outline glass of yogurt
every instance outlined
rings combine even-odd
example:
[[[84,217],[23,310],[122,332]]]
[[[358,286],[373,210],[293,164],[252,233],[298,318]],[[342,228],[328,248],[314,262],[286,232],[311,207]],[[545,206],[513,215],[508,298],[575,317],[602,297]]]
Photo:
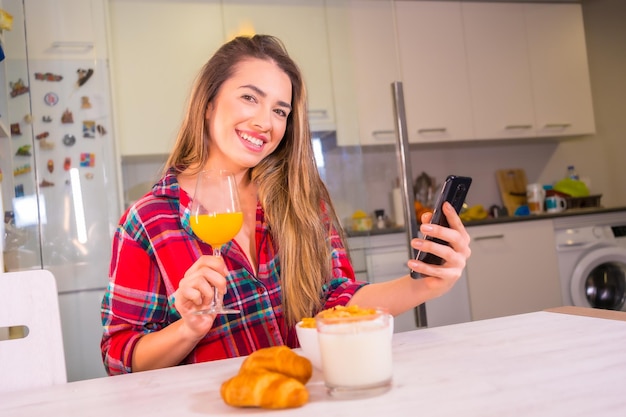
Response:
[[[358,398],[381,394],[390,389],[392,380],[392,346],[393,324],[392,316],[385,311],[377,309],[363,310],[358,314],[325,314],[328,310],[316,316],[316,320],[324,381],[330,395],[339,398]]]

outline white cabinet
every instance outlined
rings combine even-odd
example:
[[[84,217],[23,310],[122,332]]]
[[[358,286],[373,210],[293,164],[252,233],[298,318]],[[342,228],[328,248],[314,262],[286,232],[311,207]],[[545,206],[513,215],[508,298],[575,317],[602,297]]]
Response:
[[[357,122],[353,124],[352,134],[348,136],[352,141],[341,140],[341,144],[370,145],[395,143],[394,116],[391,83],[400,79],[395,35],[393,5],[391,1],[368,0],[352,0],[327,4],[327,9],[336,8],[336,3],[342,3],[346,11],[343,19],[329,20],[329,39],[333,39],[331,51],[336,42],[347,38],[346,50],[343,54],[335,53],[330,56],[332,61],[340,60],[343,64],[336,66],[333,61],[334,90],[337,99],[347,98],[341,102],[341,108],[353,108]],[[338,128],[346,123],[351,123],[353,119],[347,120],[339,114],[340,107],[338,103]],[[346,91],[341,95],[336,94],[346,85],[352,86],[353,93]],[[336,75],[348,68],[351,73],[340,80]]]
[[[126,156],[169,154],[182,121],[193,81],[203,65],[224,41],[220,0],[208,0],[201,2],[148,2],[141,0],[109,0],[111,46],[111,72],[120,154]]]
[[[406,233],[395,233],[360,237],[352,237],[348,239],[348,246],[355,271],[360,270],[357,274],[357,279],[363,279],[364,275],[367,281],[373,283],[386,282],[400,277],[410,272],[406,264],[408,260],[408,250]],[[415,310],[412,309],[394,318],[394,332],[401,332],[417,329]],[[362,274],[363,264],[366,274]]]
[[[580,4],[524,4],[524,16],[527,27],[528,47],[537,130],[537,136],[551,136],[589,134],[595,133],[595,127],[582,12]]]
[[[324,4],[324,0],[265,0],[261,2],[254,0],[234,0],[222,3],[223,24],[228,38],[240,34],[258,33],[275,35],[283,41],[290,55],[300,67],[307,87],[309,116],[312,130],[331,130],[335,128],[335,117],[327,32]]]
[[[399,0],[394,2],[352,1],[346,23],[350,28],[351,47],[358,112],[360,144],[394,143],[394,128],[390,84],[395,79],[403,82],[409,142],[416,143],[574,135],[593,133],[594,123],[581,8],[580,4],[554,4],[440,1],[415,1]],[[396,35],[392,35],[395,20]]]
[[[474,124],[474,134],[477,139],[496,139],[516,137],[535,137],[535,123],[531,82],[523,7],[522,3],[463,3],[462,8],[468,67],[468,72],[471,88]]]
[[[102,59],[107,57],[105,21],[105,0],[25,0],[24,5],[29,58],[35,60],[52,60],[83,59],[87,58]]]
[[[463,2],[463,19],[473,110],[475,137],[479,139],[502,139],[520,137],[577,135],[593,133],[595,129],[581,7],[577,4],[473,3]]]
[[[480,320],[541,310],[562,305],[558,264],[552,220],[530,220],[521,222],[478,226],[471,226],[467,228],[472,240],[471,244],[472,254],[466,266],[472,320]]]
[[[409,141],[413,143],[435,142],[470,139],[474,137],[473,132],[471,106],[465,52],[461,7],[460,2],[408,1],[396,1],[395,5],[396,9],[398,44],[401,66],[401,78],[403,82]]]

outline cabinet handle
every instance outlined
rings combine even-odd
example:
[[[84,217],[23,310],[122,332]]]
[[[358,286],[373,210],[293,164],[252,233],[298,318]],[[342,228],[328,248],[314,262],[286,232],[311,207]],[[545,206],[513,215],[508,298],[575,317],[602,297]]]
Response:
[[[326,109],[313,109],[308,111],[308,114],[310,118],[315,119],[325,119],[328,117],[328,113]]]
[[[395,134],[395,131],[393,130],[376,130],[372,131],[372,133],[373,136],[390,135]]]
[[[64,50],[67,52],[80,53],[87,52],[95,47],[92,42],[84,42],[62,41],[56,41],[51,44],[51,49],[56,50]]]
[[[445,133],[447,130],[447,128],[443,127],[437,127],[435,128],[426,128],[418,129],[418,134],[429,133]]]
[[[472,239],[475,241],[485,240],[498,239],[502,239],[504,238],[504,234],[499,234],[495,235],[493,235],[479,236]]]
[[[548,123],[544,125],[544,128],[549,129],[565,129],[571,126],[571,123]]]
[[[520,124],[518,125],[507,125],[505,126],[505,130],[524,130],[531,129],[533,125],[529,124]]]

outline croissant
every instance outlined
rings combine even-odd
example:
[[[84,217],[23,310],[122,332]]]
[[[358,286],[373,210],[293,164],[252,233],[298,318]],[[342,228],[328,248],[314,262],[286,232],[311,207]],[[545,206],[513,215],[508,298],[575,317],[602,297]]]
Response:
[[[285,346],[275,346],[257,350],[248,356],[241,365],[240,372],[259,369],[283,374],[296,379],[303,384],[306,384],[312,376],[312,364],[308,359],[295,353],[289,348]]]
[[[308,392],[304,385],[297,380],[288,376],[279,373],[266,371],[261,369],[243,371],[223,383],[221,387],[221,395],[226,404],[237,407],[259,407],[269,409],[275,409],[299,407],[305,404],[308,400]]]

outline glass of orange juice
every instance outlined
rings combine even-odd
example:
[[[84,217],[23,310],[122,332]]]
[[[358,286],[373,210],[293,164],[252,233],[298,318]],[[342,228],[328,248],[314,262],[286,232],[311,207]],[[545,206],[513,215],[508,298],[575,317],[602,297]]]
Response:
[[[243,221],[243,214],[240,207],[236,181],[234,176],[231,172],[223,170],[207,170],[199,173],[191,206],[190,227],[198,238],[212,246],[214,256],[221,256],[221,247],[234,238],[242,227]],[[197,310],[196,314],[235,314],[241,311],[233,309],[225,309],[222,304],[223,296],[213,286],[214,296],[210,309]]]

